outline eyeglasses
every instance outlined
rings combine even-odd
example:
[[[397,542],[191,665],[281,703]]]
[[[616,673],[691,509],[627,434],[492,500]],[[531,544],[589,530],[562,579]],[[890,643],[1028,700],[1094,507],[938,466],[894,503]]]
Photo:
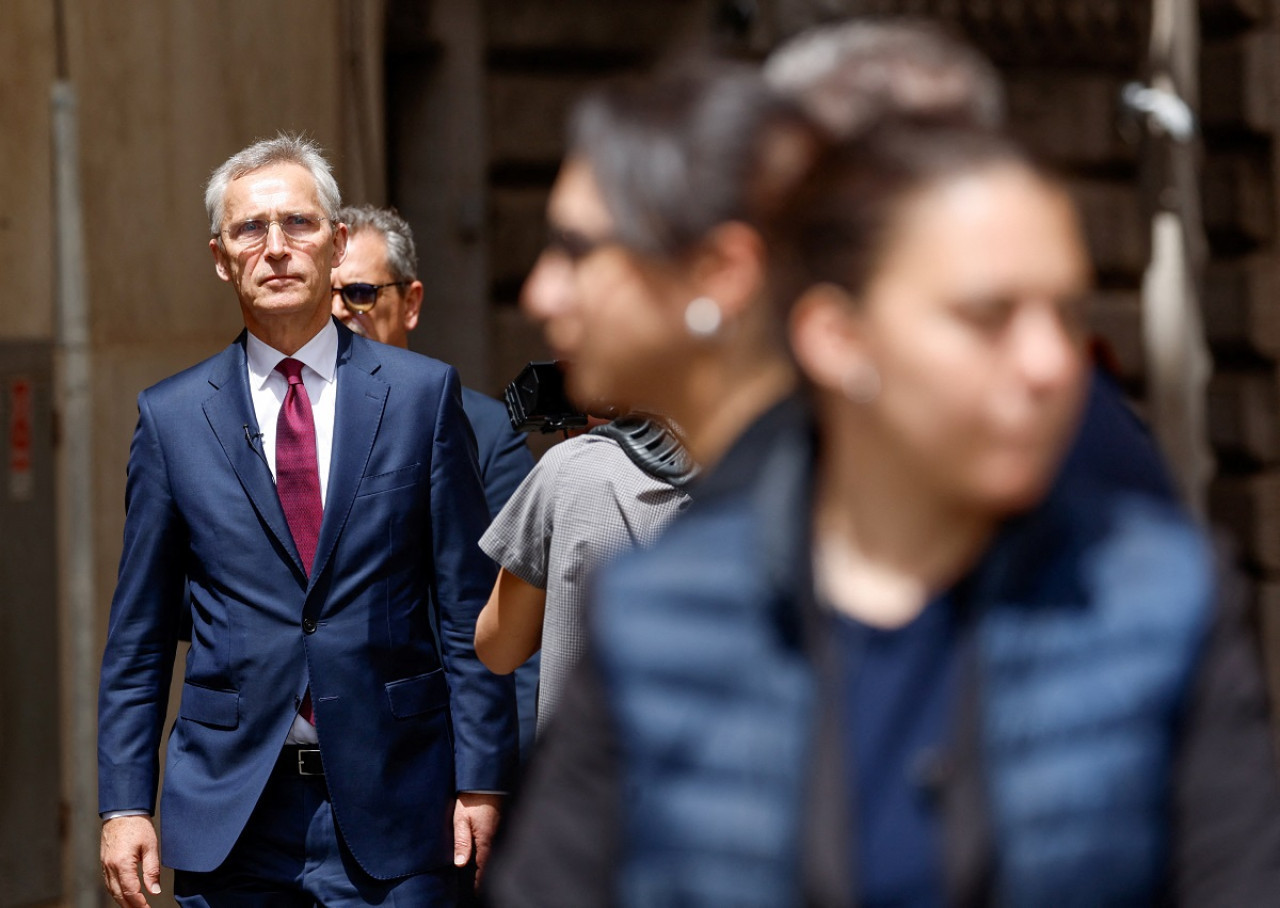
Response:
[[[548,226],[545,246],[547,250],[561,254],[572,263],[576,264],[586,259],[599,249],[606,246],[618,244],[619,240],[615,236],[607,234],[599,237],[590,237],[573,230],[552,226]]]
[[[255,247],[264,243],[269,235],[271,225],[278,225],[286,238],[293,243],[307,243],[315,241],[322,231],[322,225],[330,219],[303,213],[291,213],[277,219],[251,218],[232,223],[221,233],[226,241],[242,249]]]
[[[393,281],[380,284],[358,283],[347,284],[341,287],[333,287],[331,292],[340,294],[344,305],[351,313],[365,313],[373,309],[378,299],[379,294],[382,289],[393,286],[401,287],[411,283],[407,281]]]

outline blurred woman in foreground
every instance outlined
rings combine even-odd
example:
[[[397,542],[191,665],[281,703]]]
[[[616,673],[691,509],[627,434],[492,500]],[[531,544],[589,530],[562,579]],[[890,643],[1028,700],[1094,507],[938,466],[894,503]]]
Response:
[[[637,82],[615,82],[586,97],[571,123],[570,150],[548,201],[549,241],[524,289],[523,303],[559,359],[568,363],[566,382],[573,400],[607,400],[618,410],[662,413],[681,427],[691,455],[703,466],[717,462],[747,424],[794,388],[795,375],[765,295],[765,250],[759,226],[772,215],[817,147],[817,135],[797,109],[764,91],[755,70],[728,65],[711,69],[691,69],[665,74],[659,87]]]
[[[590,653],[548,739],[490,876],[497,905],[1065,905],[1266,902],[1280,882],[1280,811],[1255,662],[1236,625],[1213,626],[1214,573],[1204,539],[1172,504],[1059,468],[1075,431],[1086,383],[1080,301],[1090,278],[1076,215],[1063,189],[1004,138],[958,126],[888,121],[822,154],[802,182],[762,209],[715,212],[680,253],[652,259],[621,231],[633,203],[652,218],[651,198],[610,189],[606,161],[578,142],[551,203],[553,226],[597,238],[576,261],[576,294],[545,318],[575,357],[593,343],[618,345],[577,374],[676,416],[719,462],[708,493],[650,550],[627,555],[602,575],[595,596]],[[750,365],[768,346],[767,287],[786,308],[792,349],[811,393],[813,427],[798,406],[750,407],[729,396],[729,419],[717,406],[728,364]],[[655,81],[628,102],[600,101],[614,131],[637,127],[638,101],[670,105],[670,87]],[[652,159],[675,175],[691,121],[670,115],[647,126],[674,144]],[[603,279],[606,250],[643,285]],[[686,87],[689,108],[718,90],[714,79]],[[571,175],[581,180],[575,207],[561,190]]]

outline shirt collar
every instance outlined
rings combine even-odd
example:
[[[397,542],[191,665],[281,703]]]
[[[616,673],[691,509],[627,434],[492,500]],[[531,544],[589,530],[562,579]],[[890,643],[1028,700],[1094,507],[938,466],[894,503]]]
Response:
[[[333,382],[336,366],[338,335],[332,319],[328,319],[322,329],[310,340],[292,355],[293,359],[300,361],[327,382]],[[257,388],[264,388],[279,362],[288,357],[248,332],[246,344],[246,354],[251,385]]]

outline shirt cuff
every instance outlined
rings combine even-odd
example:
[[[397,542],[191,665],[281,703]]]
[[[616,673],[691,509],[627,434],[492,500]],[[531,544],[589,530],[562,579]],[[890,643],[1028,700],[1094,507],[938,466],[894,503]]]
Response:
[[[123,809],[103,812],[100,816],[103,821],[124,817],[133,816],[151,816],[150,812],[144,809]]]

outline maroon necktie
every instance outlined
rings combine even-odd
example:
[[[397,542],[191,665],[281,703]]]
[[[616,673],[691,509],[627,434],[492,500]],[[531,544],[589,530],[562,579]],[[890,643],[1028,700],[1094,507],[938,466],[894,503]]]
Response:
[[[278,415],[276,441],[276,482],[277,490],[291,533],[305,570],[309,575],[314,558],[323,513],[318,472],[315,429],[311,403],[301,378],[302,362],[287,357],[275,367],[288,381],[288,390]]]
[[[301,377],[302,363],[287,357],[275,367],[288,380],[288,390],[278,415],[276,439],[276,483],[278,495],[296,547],[308,576],[313,564],[323,512],[320,490],[314,421],[311,404]],[[309,687],[300,711],[303,717],[314,724]]]

